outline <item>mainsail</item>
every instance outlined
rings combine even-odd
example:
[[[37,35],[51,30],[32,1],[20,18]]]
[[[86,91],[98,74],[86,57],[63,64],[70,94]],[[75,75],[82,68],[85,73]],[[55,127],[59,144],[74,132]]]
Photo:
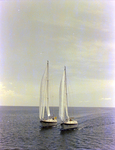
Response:
[[[45,109],[46,108],[47,117],[51,116],[50,115],[49,102],[49,63],[47,60],[47,66],[44,73],[41,81],[40,92],[40,96],[39,111],[39,116],[40,120],[43,119],[44,119],[44,115]]]
[[[60,99],[59,104],[60,102],[59,107],[59,116],[62,121],[65,121],[66,118],[69,119],[68,112],[68,106],[67,91],[67,84],[66,71],[66,67],[64,67],[64,70],[61,82],[60,83],[59,97]]]

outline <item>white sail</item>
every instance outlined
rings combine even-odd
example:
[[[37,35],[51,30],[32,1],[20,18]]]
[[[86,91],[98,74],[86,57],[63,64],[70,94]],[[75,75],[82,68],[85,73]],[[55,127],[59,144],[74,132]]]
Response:
[[[46,76],[45,78],[46,74],[46,70],[45,69],[45,73],[44,73],[41,81],[40,90],[40,97],[39,110],[39,116],[40,120],[44,118],[44,114],[45,102],[44,94],[45,90],[45,80]]]
[[[49,63],[47,60],[47,66],[44,74],[41,81],[40,92],[40,96],[39,111],[39,116],[40,120],[43,119],[44,119],[45,107],[46,109],[47,117],[51,116],[50,115],[49,102]]]
[[[66,67],[64,67],[64,70],[62,79],[60,83],[60,88],[59,92],[60,90],[59,95],[60,99],[59,103],[60,101],[59,108],[59,116],[62,121],[64,121],[66,118],[69,119],[68,112],[68,106],[67,91],[67,84],[66,71]]]

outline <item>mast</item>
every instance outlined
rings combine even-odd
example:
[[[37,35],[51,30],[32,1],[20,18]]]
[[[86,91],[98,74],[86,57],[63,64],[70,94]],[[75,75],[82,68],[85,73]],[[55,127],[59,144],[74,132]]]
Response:
[[[64,68],[65,79],[64,83],[65,81],[64,85],[65,83],[65,112],[68,119],[69,119],[68,112],[68,102],[67,89],[67,83],[66,70],[66,65]]]
[[[65,100],[67,103],[67,84],[66,71],[66,65],[64,68],[65,78],[65,82],[64,80],[65,84]]]
[[[49,101],[49,61],[47,61],[47,104]]]
[[[49,117],[50,116],[49,103],[49,61],[47,61],[47,100],[46,104],[47,116]]]

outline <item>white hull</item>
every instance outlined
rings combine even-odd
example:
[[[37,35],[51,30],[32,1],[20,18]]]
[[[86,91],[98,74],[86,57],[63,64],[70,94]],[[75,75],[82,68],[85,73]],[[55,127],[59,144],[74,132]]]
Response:
[[[74,129],[78,127],[78,122],[76,121],[67,121],[69,122],[65,122],[61,123],[61,130],[65,130]]]
[[[41,120],[40,122],[42,127],[50,127],[58,125],[57,124],[57,120],[49,119],[47,120]]]

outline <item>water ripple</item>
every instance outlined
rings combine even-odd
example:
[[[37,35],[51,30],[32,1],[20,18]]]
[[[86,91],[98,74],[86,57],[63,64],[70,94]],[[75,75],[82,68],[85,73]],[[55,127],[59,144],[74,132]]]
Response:
[[[107,108],[103,109],[99,108],[88,108],[90,109],[82,108],[75,108],[76,112],[75,117],[78,121],[79,125],[78,124],[78,129],[74,130],[62,131],[60,131],[60,125],[59,123],[60,121],[58,117],[58,123],[57,127],[49,128],[44,129],[40,128],[39,120],[38,115],[39,112],[37,107],[3,107],[0,110],[0,150],[32,150],[32,149],[36,150],[40,149],[40,150],[44,149],[49,150],[61,150],[59,149],[74,150],[76,149],[81,150],[85,149],[102,150],[114,150],[115,148],[115,118],[114,113],[115,115],[115,109],[113,108]],[[58,113],[58,108],[54,108],[55,115],[56,114]],[[72,109],[69,109],[70,116],[72,112]]]

